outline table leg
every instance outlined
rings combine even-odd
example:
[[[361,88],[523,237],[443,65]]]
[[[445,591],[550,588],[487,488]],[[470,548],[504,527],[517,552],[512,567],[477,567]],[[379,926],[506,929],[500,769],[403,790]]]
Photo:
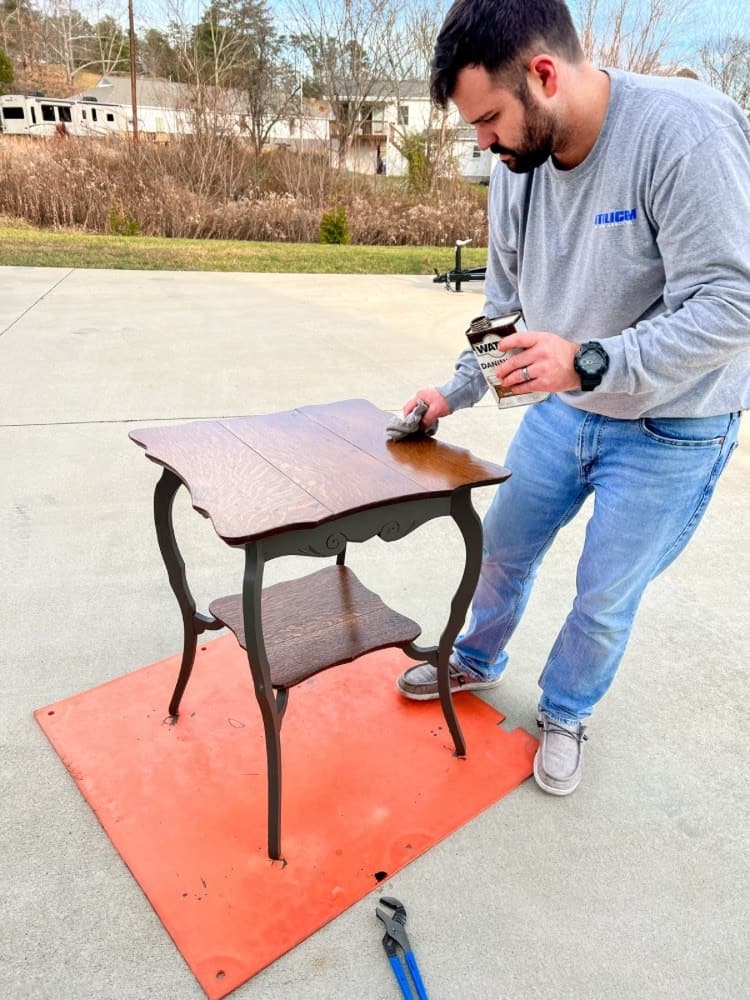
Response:
[[[280,730],[288,693],[286,689],[280,689],[275,698],[263,635],[261,607],[264,559],[259,542],[245,546],[245,568],[243,584],[243,612],[246,652],[264,727],[267,763],[268,828],[268,854],[272,860],[281,860],[281,802],[282,786]]]
[[[478,582],[481,566],[483,538],[481,521],[472,504],[470,490],[461,490],[452,495],[451,514],[461,533],[465,544],[466,560],[463,575],[452,600],[449,618],[440,638],[437,651],[438,687],[442,709],[454,742],[456,756],[465,756],[466,746],[456,714],[450,687],[449,659],[456,637],[464,622],[466,614]]]
[[[195,659],[198,635],[208,629],[217,629],[224,626],[214,618],[196,613],[196,604],[188,586],[184,562],[175,538],[172,512],[174,497],[182,484],[180,479],[168,469],[164,469],[163,473],[155,488],[154,499],[154,520],[159,547],[166,567],[171,587],[177,599],[182,616],[184,633],[182,661],[178,678],[169,706],[169,714],[177,717],[180,702],[191,673]]]

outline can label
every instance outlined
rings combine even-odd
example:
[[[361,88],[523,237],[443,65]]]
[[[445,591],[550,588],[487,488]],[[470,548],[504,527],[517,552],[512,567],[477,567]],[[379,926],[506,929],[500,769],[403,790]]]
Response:
[[[503,367],[513,355],[519,353],[520,349],[505,350],[502,345],[503,338],[517,331],[517,324],[521,316],[520,310],[499,317],[489,318],[483,315],[472,320],[466,332],[468,341],[491,392],[500,407],[529,404],[545,399],[548,393],[536,392],[514,395],[511,388],[500,385]]]

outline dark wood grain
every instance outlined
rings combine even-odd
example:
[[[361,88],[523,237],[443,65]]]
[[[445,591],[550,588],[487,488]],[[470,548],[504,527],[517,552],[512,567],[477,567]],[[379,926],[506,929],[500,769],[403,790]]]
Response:
[[[261,417],[239,418],[225,423],[243,442],[262,454],[281,472],[300,486],[330,512],[337,515],[349,511],[376,506],[389,501],[421,495],[423,488],[405,475],[396,467],[380,463],[366,452],[297,410]]]
[[[367,652],[415,640],[421,632],[419,625],[388,607],[378,596],[363,586],[354,573],[345,566],[329,566],[301,579],[273,585],[262,591],[262,624],[273,687],[291,687],[327,668],[352,661]],[[210,605],[210,612],[234,632],[241,646],[246,648],[241,594],[216,599]]]
[[[340,435],[387,467],[413,480],[428,494],[451,492],[460,486],[499,483],[510,477],[510,472],[502,466],[477,458],[469,451],[443,442],[436,438],[419,437],[394,443],[386,436],[386,427],[392,417],[365,399],[353,399],[336,406],[316,405],[300,407],[300,412],[323,427]]]
[[[429,438],[396,443],[388,442],[385,429],[392,416],[365,400],[351,400],[265,415],[132,430],[129,437],[146,449],[149,459],[172,470],[188,488],[194,508],[209,516],[219,536],[230,544],[240,544],[283,531],[315,526],[346,513],[375,508],[403,500],[449,495],[458,488],[500,483],[510,474],[501,466],[475,458],[470,452]]]
[[[160,426],[131,431],[129,437],[144,448],[149,458],[173,471],[187,485],[194,509],[209,516],[218,535],[228,541],[249,536],[258,536],[278,530],[279,524],[290,523],[315,524],[331,515],[328,509],[241,440],[219,421],[202,421],[173,426]]]

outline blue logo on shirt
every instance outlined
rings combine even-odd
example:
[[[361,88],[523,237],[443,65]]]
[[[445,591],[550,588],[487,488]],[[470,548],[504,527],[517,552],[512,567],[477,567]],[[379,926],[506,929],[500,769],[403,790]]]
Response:
[[[621,210],[597,214],[594,221],[594,226],[607,226],[618,225],[636,220],[637,214],[636,207],[629,210]]]

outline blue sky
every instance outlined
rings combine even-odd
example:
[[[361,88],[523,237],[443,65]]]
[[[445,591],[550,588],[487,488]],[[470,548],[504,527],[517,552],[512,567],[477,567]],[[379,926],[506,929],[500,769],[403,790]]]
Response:
[[[722,32],[731,31],[750,34],[750,3],[745,0],[668,0],[668,11],[673,12],[676,6],[685,6],[685,12],[681,16],[681,26],[674,31],[674,59],[689,62],[692,54],[696,52],[702,40],[717,31]],[[150,27],[164,28],[177,10],[187,23],[196,23],[206,5],[198,0],[134,0],[135,17],[138,30]],[[115,15],[123,24],[127,23],[127,0],[112,0],[112,8]],[[270,0],[269,7],[282,19],[286,4],[284,0]],[[437,17],[447,11],[451,0],[438,0],[433,6]],[[574,15],[582,0],[568,0]],[[649,0],[631,0],[633,9]],[[603,7],[614,0],[599,0]],[[86,8],[85,0],[81,4],[81,10]],[[125,12],[120,17],[118,9]],[[309,1],[313,9],[314,0]]]

